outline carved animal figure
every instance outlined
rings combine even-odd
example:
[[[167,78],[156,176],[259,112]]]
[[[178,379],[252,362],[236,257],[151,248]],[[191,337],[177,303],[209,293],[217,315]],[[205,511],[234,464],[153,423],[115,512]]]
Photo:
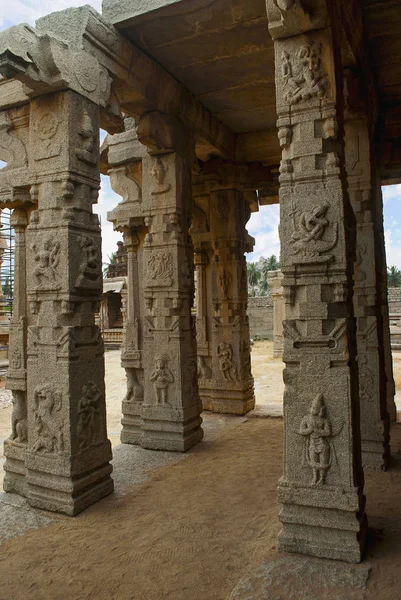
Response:
[[[299,219],[297,229],[294,222],[294,232],[291,239],[294,254],[300,253],[306,256],[317,256],[332,249],[336,245],[338,238],[338,223],[333,224],[334,235],[332,239],[328,240],[323,240],[324,233],[329,224],[326,214],[329,207],[328,203],[323,203],[314,207],[310,212],[306,211],[301,214]]]
[[[12,422],[12,431],[10,439],[19,443],[23,443],[27,441],[27,421],[26,398],[25,392],[18,390],[13,390],[12,395],[12,399],[13,407],[11,420]]]
[[[142,402],[144,395],[143,387],[138,381],[135,369],[126,369],[127,388],[127,392],[123,400],[123,401],[128,402]]]
[[[64,447],[62,428],[64,423],[58,414],[61,410],[62,406],[62,395],[60,391],[56,390],[52,384],[45,384],[36,387],[34,391],[34,405],[33,409],[34,413],[35,426],[38,437],[32,449],[33,453],[42,450],[49,453],[59,453],[63,451]]]

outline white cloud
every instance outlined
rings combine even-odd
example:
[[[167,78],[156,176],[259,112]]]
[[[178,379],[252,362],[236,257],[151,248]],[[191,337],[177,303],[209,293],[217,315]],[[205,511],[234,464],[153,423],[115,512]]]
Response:
[[[0,29],[12,25],[25,22],[34,25],[35,20],[52,12],[56,12],[68,8],[81,6],[85,4],[91,5],[100,13],[102,0],[9,0],[1,0],[0,7]]]
[[[401,203],[401,184],[396,185],[383,186],[382,188],[383,198],[383,203],[385,207],[389,201],[392,200],[396,199],[400,201]]]
[[[280,214],[279,205],[268,206],[260,207],[259,212],[252,214],[247,226],[248,233],[255,238],[255,245],[254,252],[247,255],[247,261],[257,261],[262,255],[266,258],[274,254],[278,257],[280,253],[280,245],[278,229],[280,218]]]

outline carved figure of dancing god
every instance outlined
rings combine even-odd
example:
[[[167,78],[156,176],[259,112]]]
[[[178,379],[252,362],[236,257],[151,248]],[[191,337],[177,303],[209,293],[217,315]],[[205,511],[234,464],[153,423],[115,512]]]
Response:
[[[159,284],[166,285],[171,285],[172,282],[173,268],[172,254],[170,252],[162,251],[160,252],[155,252],[150,255],[147,266],[148,270],[149,279]]]
[[[295,104],[302,100],[307,100],[313,97],[324,97],[330,85],[327,74],[323,69],[321,58],[322,48],[321,44],[309,43],[300,47],[291,58],[288,52],[283,51],[282,56],[282,75],[287,91],[284,95],[286,101],[290,104]]]
[[[11,419],[12,423],[12,432],[9,439],[18,443],[23,443],[27,441],[27,421],[26,398],[25,392],[20,390],[13,390],[12,395],[12,399],[13,407]]]
[[[36,387],[34,391],[34,405],[33,409],[35,426],[38,437],[33,447],[33,452],[38,452],[42,450],[48,453],[61,453],[64,449],[63,433],[62,432],[63,422],[59,414],[62,407],[62,393],[54,388],[53,384],[45,384]]]
[[[237,371],[232,359],[233,355],[232,345],[226,342],[223,342],[218,345],[217,351],[219,363],[219,367],[225,379],[231,381],[237,381]]]
[[[78,415],[77,434],[80,445],[80,449],[82,450],[96,444],[98,429],[98,420],[99,410],[97,405],[101,397],[101,393],[98,387],[93,381],[89,381],[88,384],[82,387],[82,395],[78,404]]]
[[[322,204],[315,206],[312,210],[301,213],[297,224],[294,217],[294,232],[291,238],[294,254],[300,253],[305,256],[317,256],[332,249],[336,244],[338,240],[338,223],[332,224],[333,233],[330,239],[327,240],[323,239],[326,229],[330,224],[326,216],[328,210],[330,205],[324,201]],[[295,216],[295,209],[291,215]]]
[[[60,259],[60,242],[59,242],[50,238],[44,241],[43,244],[42,250],[38,250],[35,244],[32,248],[35,253],[35,261],[38,265],[34,270],[34,274],[37,279],[40,286],[47,285],[54,287],[57,282],[59,277],[57,271]]]
[[[168,404],[168,388],[170,384],[174,382],[174,377],[171,371],[167,366],[167,358],[162,357],[156,359],[155,364],[155,368],[151,374],[150,381],[154,384],[156,403],[159,404]]]
[[[312,485],[325,485],[327,473],[332,464],[334,449],[331,444],[331,439],[340,433],[342,426],[342,421],[333,425],[327,414],[327,410],[322,393],[318,394],[312,403],[309,414],[303,417],[300,425],[299,434],[304,436],[306,442],[304,455],[306,463],[313,471]]]

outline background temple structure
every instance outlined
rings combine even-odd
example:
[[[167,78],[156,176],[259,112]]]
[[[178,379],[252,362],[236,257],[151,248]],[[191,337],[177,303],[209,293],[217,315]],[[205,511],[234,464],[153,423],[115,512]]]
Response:
[[[23,24],[0,33],[1,159],[8,163],[0,173],[0,201],[11,210],[16,239],[14,312],[11,325],[9,387],[13,394],[12,436],[5,443],[5,489],[26,496],[32,506],[74,515],[113,491],[110,444],[106,435],[103,339],[95,320],[102,292],[101,231],[92,207],[97,201],[101,169],[122,201],[108,214],[116,230],[122,231],[128,256],[126,315],[122,361],[127,377],[127,391],[122,396],[122,442],[152,449],[186,451],[203,439],[201,410],[243,415],[255,406],[250,354],[245,255],[254,245],[245,227],[252,211],[266,204],[280,202],[281,283],[285,304],[283,331],[285,448],[284,473],[278,485],[282,526],[279,549],[352,562],[360,562],[367,532],[363,469],[387,469],[390,453],[389,425],[395,414],[388,313],[381,185],[401,181],[400,125],[401,69],[401,5],[377,0],[215,0],[156,0],[145,3],[104,0],[102,16],[88,6],[54,13],[38,20],[35,29]],[[193,319],[194,265],[197,279],[197,316]],[[109,133],[99,153],[99,128]]]

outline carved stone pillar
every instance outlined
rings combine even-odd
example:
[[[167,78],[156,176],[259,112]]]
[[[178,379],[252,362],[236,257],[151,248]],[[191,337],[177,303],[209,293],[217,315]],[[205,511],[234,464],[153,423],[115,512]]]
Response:
[[[4,442],[4,453],[6,460],[4,467],[5,471],[3,486],[5,491],[18,493],[26,496],[26,479],[25,456],[28,440],[27,405],[26,336],[27,332],[26,279],[26,227],[28,223],[27,211],[22,208],[13,211],[11,218],[11,224],[14,229],[15,235],[14,280],[14,292],[13,313],[10,331],[9,367],[6,387],[12,391],[13,410],[12,415],[12,431],[10,437]]]
[[[278,271],[269,271],[267,280],[271,291],[271,296],[273,300],[273,358],[282,358],[283,352],[283,322],[285,318],[285,305],[282,284],[283,274],[279,269]]]
[[[345,144],[349,194],[356,219],[357,234],[356,247],[356,260],[354,268],[354,310],[357,323],[357,339],[360,407],[361,417],[362,462],[364,467],[375,470],[386,469],[390,453],[389,444],[389,420],[386,403],[386,377],[383,350],[383,331],[381,307],[381,296],[377,260],[377,250],[378,236],[374,221],[375,217],[375,205],[378,201],[381,206],[381,189],[375,189],[374,180],[372,185],[372,172],[369,134],[367,120],[351,113],[345,124]]]
[[[191,163],[184,153],[167,152],[162,154],[149,155],[143,159],[143,195],[144,211],[149,232],[145,239],[143,247],[144,267],[144,292],[146,305],[144,335],[144,374],[145,382],[143,412],[143,430],[142,447],[178,451],[185,451],[203,438],[197,377],[195,328],[191,313],[194,290],[194,272],[192,243],[188,232],[192,214],[191,181]]]
[[[343,149],[342,72],[339,53],[340,41],[335,38],[337,28],[328,27],[313,31],[313,21],[307,29],[300,20],[291,21],[286,15],[292,11],[268,1],[269,24],[279,10],[284,16],[280,25],[270,30],[274,38],[279,139],[283,150],[280,172],[280,211],[281,265],[286,302],[284,328],[284,415],[285,425],[284,474],[278,485],[278,497],[283,506],[280,516],[283,527],[279,537],[279,549],[354,562],[360,561],[366,533],[365,499],[363,495],[363,473],[361,461],[356,333],[353,315],[352,286],[355,235],[353,214],[346,191]],[[303,10],[297,2],[295,10]]]
[[[210,250],[202,249],[201,244],[197,248],[197,236],[192,234],[193,228],[192,226],[191,233],[195,248],[194,256],[194,260],[196,272],[196,323],[197,345],[197,360],[199,392],[203,409],[208,401],[208,391],[203,389],[203,382],[212,379],[212,361],[211,350],[212,328],[211,314],[212,304],[210,300],[211,280],[211,271]]]
[[[31,214],[27,232],[27,291],[30,315],[27,351],[28,428],[28,449],[26,455],[28,499],[33,506],[73,515],[113,491],[110,443],[107,438],[106,423],[103,343],[99,328],[95,325],[94,316],[101,298],[102,286],[100,225],[97,216],[92,213],[92,205],[97,199],[99,184],[99,108],[75,92],[67,91],[44,96],[31,101],[30,122],[30,159],[32,191],[39,208]]]

